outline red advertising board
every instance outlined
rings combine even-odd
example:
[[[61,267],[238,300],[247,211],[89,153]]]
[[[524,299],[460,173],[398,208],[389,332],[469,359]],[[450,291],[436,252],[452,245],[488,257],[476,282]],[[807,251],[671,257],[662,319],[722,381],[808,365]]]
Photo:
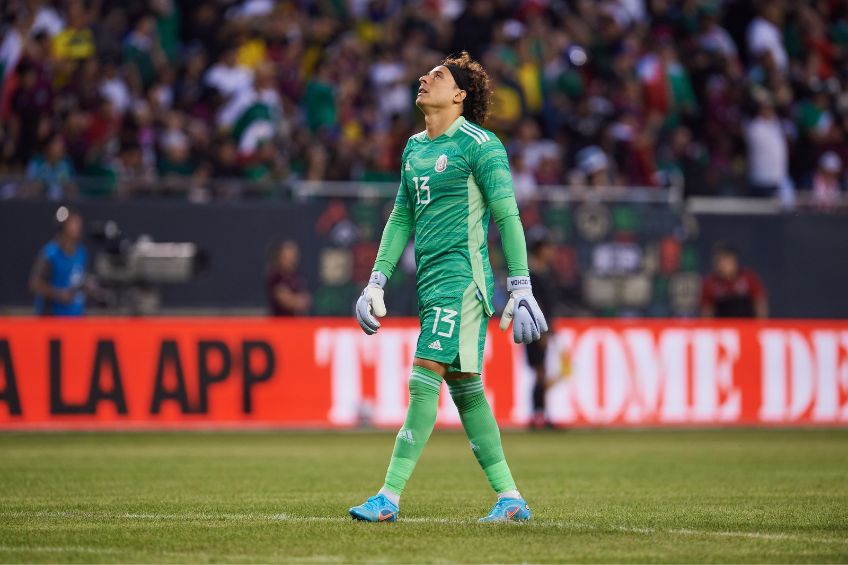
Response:
[[[375,336],[365,336],[351,319],[154,318],[150,319],[85,318],[80,320],[0,318],[0,429],[255,427],[349,427],[366,423],[387,428],[401,425],[407,400],[406,383],[419,330],[415,319],[388,320]],[[548,407],[554,421],[572,426],[848,425],[848,321],[717,322],[564,320],[557,324],[548,357]],[[524,352],[492,323],[486,346],[483,374],[487,395],[502,426],[521,426],[528,422],[533,375],[525,365]],[[441,426],[457,426],[460,420],[444,388],[438,421]]]

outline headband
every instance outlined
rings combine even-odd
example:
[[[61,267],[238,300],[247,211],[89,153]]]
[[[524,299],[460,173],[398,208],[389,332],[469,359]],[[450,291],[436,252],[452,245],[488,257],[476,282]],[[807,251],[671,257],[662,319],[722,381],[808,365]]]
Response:
[[[457,86],[461,90],[468,91],[468,87],[470,86],[470,78],[465,70],[454,64],[443,64],[450,72]]]

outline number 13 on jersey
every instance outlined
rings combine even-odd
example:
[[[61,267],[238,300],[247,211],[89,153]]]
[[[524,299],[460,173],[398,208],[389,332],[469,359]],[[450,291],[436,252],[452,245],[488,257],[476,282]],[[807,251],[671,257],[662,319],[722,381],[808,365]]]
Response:
[[[425,205],[429,203],[431,199],[430,188],[428,183],[430,176],[424,176],[420,177],[412,177],[415,185],[416,197],[416,205]]]

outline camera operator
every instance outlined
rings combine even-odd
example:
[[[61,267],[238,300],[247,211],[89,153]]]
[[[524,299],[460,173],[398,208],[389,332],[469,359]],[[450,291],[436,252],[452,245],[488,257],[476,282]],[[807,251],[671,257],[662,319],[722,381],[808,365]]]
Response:
[[[35,312],[39,315],[66,316],[83,316],[87,293],[92,284],[86,273],[88,261],[87,249],[80,243],[83,236],[83,220],[78,212],[63,206],[56,211],[56,236],[42,248],[37,257],[31,273],[29,284],[30,291],[35,295]]]

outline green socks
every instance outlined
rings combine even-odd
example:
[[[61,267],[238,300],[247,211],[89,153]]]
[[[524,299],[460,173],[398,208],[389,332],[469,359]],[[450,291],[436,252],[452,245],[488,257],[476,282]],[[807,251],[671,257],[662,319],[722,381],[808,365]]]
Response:
[[[397,503],[433,430],[437,414],[439,394],[442,378],[433,371],[414,365],[409,382],[409,405],[404,424],[397,437],[382,491],[388,493],[393,502]],[[517,493],[516,486],[504,455],[498,427],[489,405],[485,397],[481,377],[477,375],[471,378],[448,381],[449,390],[459,412],[462,423],[474,453],[492,488],[499,494]]]
[[[447,381],[450,393],[458,410],[462,423],[474,453],[490,484],[497,493],[516,492],[516,486],[504,455],[498,426],[485,396],[481,377],[477,375],[471,378]]]
[[[404,424],[397,436],[394,449],[386,475],[384,488],[397,496],[401,495],[433,430],[437,414],[439,394],[442,378],[434,372],[420,366],[413,366],[409,384],[409,404]]]

